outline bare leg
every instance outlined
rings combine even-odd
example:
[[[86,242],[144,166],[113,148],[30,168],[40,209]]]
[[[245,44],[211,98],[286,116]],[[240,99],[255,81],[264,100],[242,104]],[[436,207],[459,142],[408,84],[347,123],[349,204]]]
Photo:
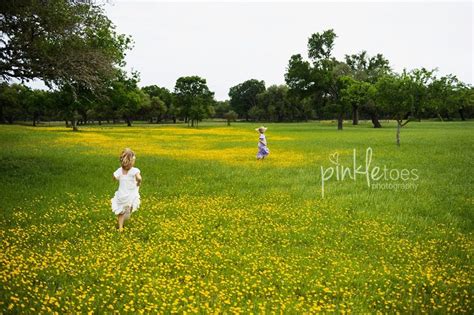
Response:
[[[118,223],[120,233],[123,229],[124,218],[124,214],[119,214],[117,218],[118,218]]]
[[[124,222],[128,220],[130,218],[132,209],[130,206],[127,206],[125,210],[124,217]]]

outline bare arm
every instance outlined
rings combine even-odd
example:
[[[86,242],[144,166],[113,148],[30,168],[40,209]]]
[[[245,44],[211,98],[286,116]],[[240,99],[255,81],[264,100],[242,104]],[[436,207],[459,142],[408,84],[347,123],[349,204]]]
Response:
[[[137,173],[135,176],[137,184],[137,186],[140,186],[142,181],[142,178],[140,173]]]

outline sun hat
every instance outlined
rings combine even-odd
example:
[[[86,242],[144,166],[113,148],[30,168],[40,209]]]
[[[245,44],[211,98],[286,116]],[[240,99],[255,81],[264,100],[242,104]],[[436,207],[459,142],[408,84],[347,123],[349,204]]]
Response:
[[[261,127],[254,129],[259,132],[263,130],[264,133],[267,129],[266,127],[262,126]]]

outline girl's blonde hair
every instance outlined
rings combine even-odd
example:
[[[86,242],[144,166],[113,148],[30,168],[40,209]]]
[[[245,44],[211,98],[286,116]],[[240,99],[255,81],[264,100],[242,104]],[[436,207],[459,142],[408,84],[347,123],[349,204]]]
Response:
[[[135,153],[129,148],[125,148],[122,152],[120,158],[121,165],[123,169],[128,170],[132,167],[136,158]]]

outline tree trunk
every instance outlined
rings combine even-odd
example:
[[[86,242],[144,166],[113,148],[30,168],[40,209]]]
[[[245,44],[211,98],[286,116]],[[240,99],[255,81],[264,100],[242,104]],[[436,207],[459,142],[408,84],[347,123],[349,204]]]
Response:
[[[36,127],[37,115],[35,114],[33,114],[33,126]]]
[[[400,146],[400,135],[401,125],[401,121],[398,121],[397,119],[397,127],[396,138],[397,146]]]
[[[338,130],[342,130],[343,128],[343,113],[339,113],[338,116]]]
[[[73,130],[74,131],[78,131],[76,118],[74,117],[77,113],[77,111],[74,111],[71,118],[71,123]]]
[[[460,108],[459,111],[460,116],[462,121],[465,121],[466,120],[464,115],[464,111],[463,108]]]
[[[2,124],[6,122],[5,119],[3,112],[3,108],[4,107],[0,106],[0,123],[2,123]]]
[[[352,115],[353,125],[358,125],[359,123],[359,116],[358,107],[357,105],[353,105],[352,111]]]
[[[132,126],[131,121],[129,117],[126,118],[127,126],[130,127]]]
[[[72,111],[71,119],[71,123],[73,130],[74,131],[78,131],[77,125],[76,116],[78,116],[78,112],[76,109]],[[75,88],[71,86],[72,90],[73,101],[73,105],[76,106],[76,104],[78,101],[78,99]]]
[[[102,125],[102,122],[100,118],[98,121],[99,126],[100,125]]]
[[[228,119],[227,122],[227,126],[231,126],[230,119]]]
[[[371,112],[370,114],[372,123],[373,123],[374,128],[382,128],[382,127],[379,121],[378,116],[376,112]]]
[[[194,119],[191,119],[191,127],[194,127]]]

